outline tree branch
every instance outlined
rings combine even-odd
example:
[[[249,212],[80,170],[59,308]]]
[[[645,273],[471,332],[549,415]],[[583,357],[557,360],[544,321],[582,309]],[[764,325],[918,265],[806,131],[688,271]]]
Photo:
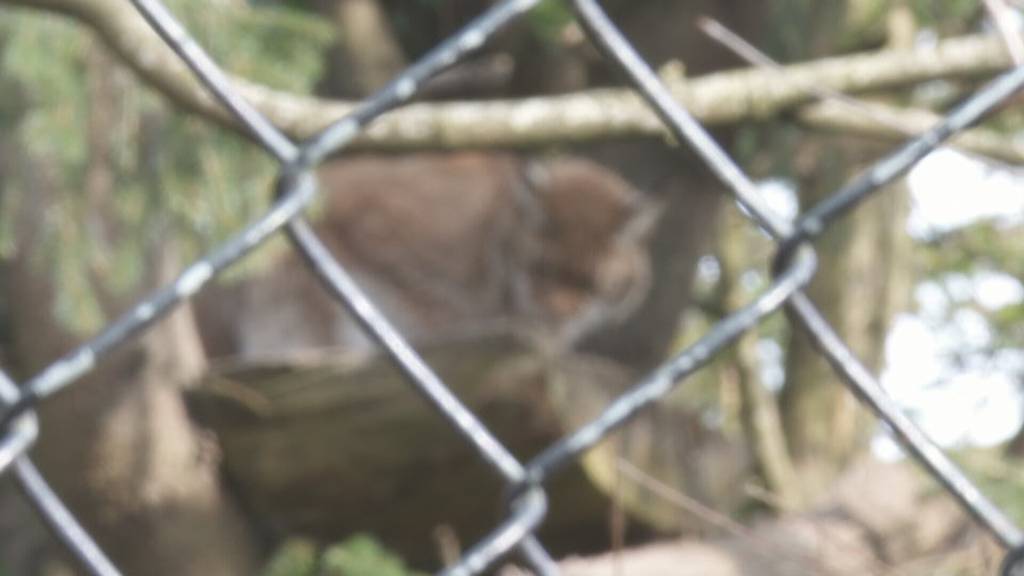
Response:
[[[815,127],[900,141],[921,134],[941,121],[941,116],[926,109],[902,108],[874,103],[851,97],[844,93],[815,85],[808,87],[810,92],[820,100],[820,104],[803,106],[796,115],[803,123]],[[971,130],[957,135],[951,143],[958,148],[1011,162],[1024,162],[1024,145],[995,132],[986,130]],[[697,23],[703,32],[752,65],[781,72],[784,67],[720,23],[710,18],[703,18]],[[892,38],[904,37],[888,45],[912,46],[913,26],[912,21],[906,33],[890,34]],[[900,15],[895,11],[890,17]]]
[[[669,82],[674,94],[700,121],[713,126],[755,118],[766,118],[810,102],[809,86],[845,92],[858,92],[888,89],[933,79],[986,76],[1009,67],[1010,59],[997,37],[969,36],[943,41],[934,47],[907,52],[883,51],[870,54],[824,59],[809,63],[787,66],[781,71],[749,69],[717,73],[690,80]],[[379,118],[355,144],[362,147],[398,149],[423,148],[504,147],[664,133],[662,125],[633,91],[626,89],[594,89],[565,95],[508,100],[412,104]],[[213,100],[128,3],[118,0],[0,0],[4,3],[45,9],[71,16],[92,27],[120,58],[146,81],[178,105],[233,129],[240,129],[219,104]],[[283,92],[237,78],[237,89],[276,125],[295,138],[306,138],[353,109],[355,104]]]
[[[928,110],[898,108],[881,104],[864,102],[860,105],[870,107],[872,115],[852,113],[842,102],[828,101],[801,107],[796,115],[800,121],[813,127],[846,133],[897,141],[905,140],[908,136],[922,133],[941,120],[941,116]],[[991,158],[1013,163],[1024,163],[1024,143],[993,130],[981,129],[972,129],[961,132],[950,140],[950,144],[959,150],[972,152]]]

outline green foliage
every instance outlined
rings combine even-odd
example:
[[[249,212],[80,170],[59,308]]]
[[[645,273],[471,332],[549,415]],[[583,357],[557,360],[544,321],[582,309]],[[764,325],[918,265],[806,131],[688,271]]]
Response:
[[[213,3],[196,0],[167,0],[168,6],[205,49],[230,72],[256,82],[278,88],[301,92],[309,90],[322,71],[324,50],[333,39],[333,28],[329,22],[294,7],[278,4],[268,4],[252,9],[229,2]]]
[[[58,288],[56,315],[72,328],[92,331],[103,321],[90,278],[102,278],[104,290],[123,293],[136,287],[146,265],[146,250],[156,245],[175,244],[186,259],[242,227],[266,207],[276,168],[264,152],[236,135],[178,111],[139,81],[111,57],[89,64],[102,48],[87,30],[69,20],[30,10],[5,10],[0,23],[0,126],[12,149],[20,150],[12,174],[6,175],[0,221],[0,245],[9,251],[16,247],[15,228],[19,203],[31,197],[48,199],[33,259],[55,277]],[[172,0],[169,7],[227,71],[250,80],[295,92],[308,92],[321,75],[323,53],[333,36],[329,25],[310,15],[278,5],[256,8],[230,2],[210,3],[199,0]],[[101,161],[112,179],[111,199],[101,208],[91,205],[82,191],[90,165]],[[103,138],[109,140],[111,152],[106,160],[90,149],[90,117],[98,112],[102,106],[109,118]],[[112,101],[96,101],[90,89],[97,81],[109,84]],[[98,237],[95,222],[102,221],[118,232],[114,240]]]
[[[767,24],[765,38],[759,39],[772,55],[783,61],[796,61],[833,53],[843,34],[843,27],[847,24],[845,20],[846,2],[838,0],[775,0],[769,5],[767,13],[770,20]]]
[[[910,0],[906,2],[895,0],[775,0],[770,4],[771,16],[770,33],[762,40],[771,53],[785,61],[802,60],[829,53],[857,51],[879,46],[887,40],[889,18],[893,11],[902,6],[908,7],[914,15],[916,25],[921,29],[932,29],[943,35],[963,34],[975,24],[983,10],[980,3],[975,0]]]
[[[341,543],[328,548],[323,555],[323,576],[413,576],[414,572],[408,569],[402,560],[384,548],[372,537],[365,535],[356,535]]]
[[[943,33],[962,33],[966,26],[976,21],[979,14],[983,9],[982,3],[972,0],[910,0],[909,5],[914,12],[920,26],[934,28]]]
[[[884,42],[886,22],[893,7],[892,0],[853,0],[847,4],[845,16],[844,36],[839,43],[843,49],[855,49],[859,46]]]
[[[566,2],[555,0],[544,0],[528,13],[527,20],[535,33],[543,39],[552,43],[558,43],[560,34],[574,19],[573,13]]]
[[[261,576],[317,576],[319,561],[318,557],[319,552],[314,544],[308,541],[299,539],[292,539],[281,545],[261,573]]]
[[[300,539],[289,540],[280,547],[262,572],[260,576],[421,576],[406,567],[401,559],[378,543],[373,537],[366,535],[355,535],[340,543],[333,545],[322,551],[309,541]]]
[[[918,255],[927,276],[941,280],[950,276],[971,276],[980,272],[993,272],[1005,274],[1018,279],[1024,279],[1024,225],[1009,225],[996,221],[990,221],[959,230],[937,237],[918,249]],[[983,310],[994,337],[988,352],[993,354],[1003,348],[1019,348],[1024,342],[1024,303],[1019,302],[1009,304],[995,310]],[[953,314],[957,309],[978,307],[974,301],[953,301],[948,314]]]
[[[1024,522],[1024,467],[1019,460],[1008,460],[1006,454],[998,449],[974,449],[957,452],[951,456],[959,464],[984,493],[989,496],[999,508],[1018,524]]]
[[[68,175],[70,180],[80,179],[85,160],[86,150],[84,138],[87,100],[83,78],[83,57],[89,39],[67,21],[49,16],[41,16],[13,13],[4,18],[0,32],[6,39],[1,65],[6,85],[19,85],[30,109],[20,123],[20,133],[36,136],[25,140],[29,152],[36,156],[45,157],[56,165],[79,171]],[[53,38],[61,38],[62,42],[54,42]]]

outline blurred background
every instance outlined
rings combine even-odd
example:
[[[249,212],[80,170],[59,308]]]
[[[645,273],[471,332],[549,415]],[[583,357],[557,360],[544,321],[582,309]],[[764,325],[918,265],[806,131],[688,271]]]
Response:
[[[426,83],[411,106],[380,119],[352,148],[322,164],[311,221],[332,252],[464,402],[524,461],[595,416],[611,399],[768,287],[775,246],[742,212],[694,154],[668,137],[576,23],[566,2],[546,0],[467,58]],[[94,374],[41,405],[42,435],[32,454],[55,489],[126,574],[404,575],[431,571],[454,561],[501,519],[501,482],[409,387],[291,252],[283,238],[275,238],[162,323],[102,362]],[[569,574],[993,574],[1002,555],[853,398],[808,341],[779,314],[753,329],[659,404],[560,474],[550,486],[551,513],[539,535]],[[0,354],[3,368],[23,382],[268,209],[278,166],[210,103],[128,3],[111,0],[0,0]],[[1001,70],[1024,63],[1024,6],[1012,0],[607,0],[604,8],[675,93],[756,181],[769,204],[789,218],[815,205],[901,141],[921,131]],[[819,270],[807,293],[892,396],[1008,513],[1024,521],[1024,406],[1021,395],[1024,300],[1024,114],[1018,100],[922,161],[907,177],[866,202],[818,241]],[[306,137],[351,108],[493,3],[483,0],[166,0],[169,8],[269,117],[294,137]],[[78,573],[5,478],[0,495],[0,574],[4,576]]]

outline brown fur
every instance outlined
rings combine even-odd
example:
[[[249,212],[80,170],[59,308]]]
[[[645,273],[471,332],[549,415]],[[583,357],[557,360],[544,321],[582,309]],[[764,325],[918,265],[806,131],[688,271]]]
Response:
[[[641,196],[614,173],[582,158],[525,162],[512,155],[476,153],[430,154],[396,157],[364,156],[333,162],[321,170],[320,181],[327,204],[314,226],[321,238],[382,310],[412,339],[439,338],[492,327],[499,323],[522,322],[557,329],[594,301],[621,301],[632,287],[640,290],[647,272],[641,238],[624,235],[646,206]],[[294,254],[287,254],[267,272],[230,287],[220,287],[199,298],[199,319],[208,350],[215,355],[262,356],[320,347],[363,347],[366,340]]]

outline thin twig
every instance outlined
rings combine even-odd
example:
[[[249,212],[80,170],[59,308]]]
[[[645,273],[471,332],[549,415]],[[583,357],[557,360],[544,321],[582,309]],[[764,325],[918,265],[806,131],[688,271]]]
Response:
[[[816,560],[798,551],[785,548],[774,542],[765,540],[748,528],[725,515],[691,498],[680,491],[669,486],[654,478],[623,458],[618,458],[617,463],[617,470],[641,487],[662,499],[669,504],[707,524],[743,541],[748,542],[754,550],[777,562],[777,555],[785,556],[802,567],[810,574],[819,573]]]
[[[735,537],[747,540],[756,540],[754,534],[746,527],[725,515],[705,505],[681,492],[661,482],[643,471],[627,460],[620,457],[617,461],[617,470],[642,487],[674,506],[709,525]]]
[[[914,108],[900,108],[861,100],[817,83],[807,83],[804,89],[822,102],[799,108],[797,115],[801,121],[813,126],[868,136],[895,139],[918,136],[943,120],[943,116],[926,109]],[[951,141],[951,145],[959,150],[979,154],[987,158],[1016,163],[1024,162],[1024,144],[991,130],[969,129],[961,132]],[[697,25],[705,34],[750,64],[779,72],[785,71],[787,67],[772,58],[718,21],[708,17],[700,17]],[[849,111],[855,112],[858,117],[851,117]]]
[[[785,71],[785,66],[775,60],[717,20],[703,15],[697,21],[697,27],[709,37],[741,58],[752,65],[777,71]],[[885,113],[865,102],[833,89],[816,84],[809,84],[805,87],[809,93],[823,100],[828,100],[843,104],[846,107],[881,124],[910,136],[917,134],[905,132],[905,127],[893,119],[891,115]]]

